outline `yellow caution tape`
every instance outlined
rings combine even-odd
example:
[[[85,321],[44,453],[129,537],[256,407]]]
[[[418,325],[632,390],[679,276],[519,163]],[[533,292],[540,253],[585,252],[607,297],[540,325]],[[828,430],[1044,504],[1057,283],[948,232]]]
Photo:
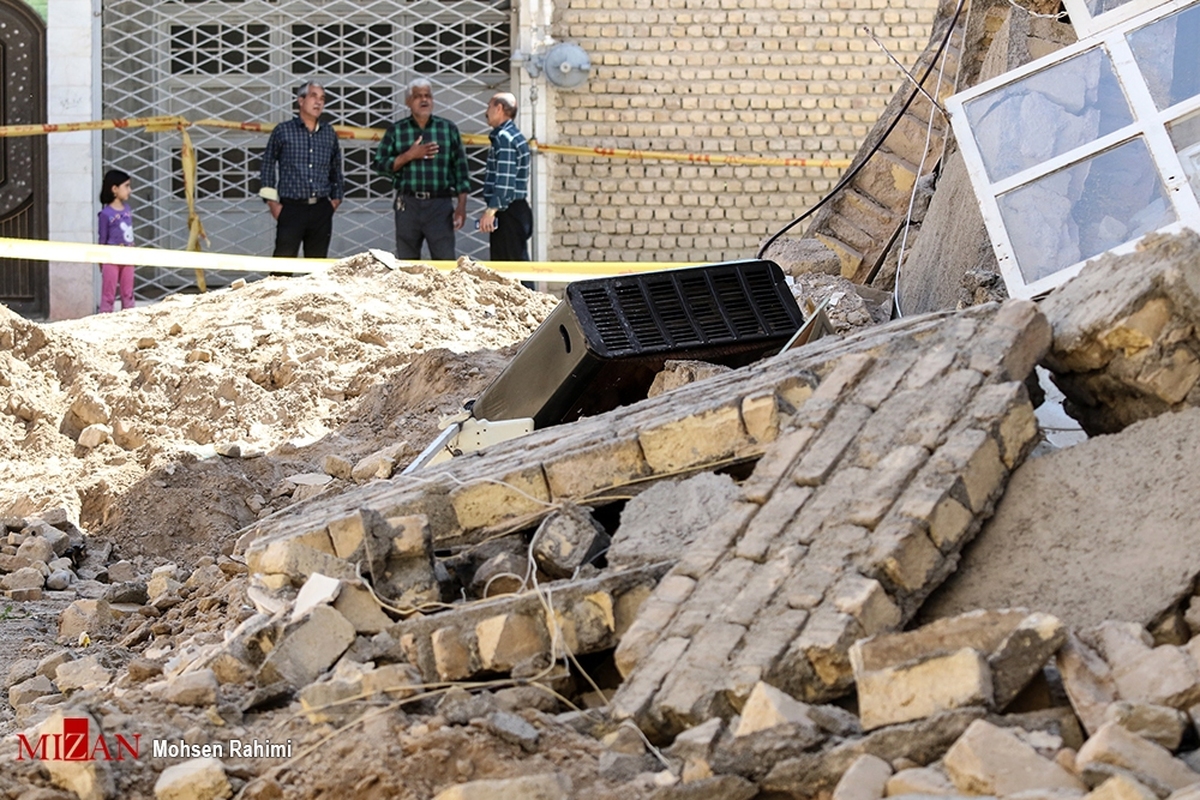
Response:
[[[337,259],[277,258],[259,256],[185,251],[67,242],[58,242],[0,237],[0,258],[22,259],[68,263],[113,263],[146,267],[267,273],[280,272],[299,274],[318,272],[328,269]],[[695,265],[691,263],[627,262],[496,262],[480,261],[483,265],[516,280],[566,282],[590,278],[673,269]],[[458,265],[453,261],[419,261],[447,272]]]

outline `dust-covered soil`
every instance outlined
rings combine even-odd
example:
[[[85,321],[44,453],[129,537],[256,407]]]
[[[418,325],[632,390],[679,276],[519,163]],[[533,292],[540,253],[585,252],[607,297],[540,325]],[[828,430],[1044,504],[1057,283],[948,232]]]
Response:
[[[179,295],[147,308],[46,325],[31,324],[0,307],[0,505],[0,516],[20,517],[59,507],[93,536],[113,541],[120,557],[164,558],[184,565],[220,551],[235,530],[294,501],[291,476],[322,472],[322,458],[333,453],[352,462],[384,450],[402,467],[436,433],[440,416],[457,411],[500,371],[515,346],[534,330],[557,301],[468,262],[449,274],[419,266],[390,271],[366,254],[342,262],[326,273],[298,278],[273,278],[205,295]],[[80,432],[91,424],[102,443],[90,448],[79,444]]]

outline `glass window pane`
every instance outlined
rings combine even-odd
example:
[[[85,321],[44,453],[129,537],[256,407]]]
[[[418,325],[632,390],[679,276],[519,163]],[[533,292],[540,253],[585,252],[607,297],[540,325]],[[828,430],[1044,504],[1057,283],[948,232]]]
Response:
[[[1194,5],[1126,35],[1132,50],[1158,108],[1163,109],[1200,93],[1200,5]]]
[[[1083,260],[1090,258],[1173,222],[1177,219],[1165,188],[1142,139],[1138,138],[1037,180],[997,198],[1021,274],[1026,283],[1032,283]]]
[[[1182,163],[1183,167],[1193,191],[1200,197],[1200,112],[1196,112],[1188,116],[1167,125],[1168,132]]]
[[[990,179],[995,182],[1110,133],[1132,122],[1132,115],[1105,51],[1097,47],[1014,83],[998,88],[967,103],[964,108]]]
[[[1133,0],[1087,0],[1087,7],[1090,14],[1093,18],[1123,5]]]

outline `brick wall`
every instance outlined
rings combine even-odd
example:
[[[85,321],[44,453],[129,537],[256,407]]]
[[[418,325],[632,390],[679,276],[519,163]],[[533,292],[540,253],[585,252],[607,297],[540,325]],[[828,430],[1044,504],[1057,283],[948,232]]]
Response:
[[[594,63],[590,81],[581,89],[556,93],[557,144],[690,152],[737,153],[772,157],[851,158],[900,83],[899,71],[860,28],[866,24],[907,67],[928,42],[937,0],[809,0],[806,8],[794,0],[657,0],[645,11],[646,0],[560,0],[555,13],[554,38],[580,44]],[[710,261],[753,256],[762,239],[815,202],[834,184],[841,170],[785,167],[709,166],[672,162],[553,156],[546,159],[550,170],[550,260]]]

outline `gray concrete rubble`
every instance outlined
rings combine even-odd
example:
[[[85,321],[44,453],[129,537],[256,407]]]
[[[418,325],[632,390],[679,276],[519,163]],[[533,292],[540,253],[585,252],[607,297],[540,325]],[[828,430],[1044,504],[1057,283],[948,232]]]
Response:
[[[964,553],[958,569],[921,609],[921,619],[948,617],[973,609],[1020,605],[1052,613],[1073,629],[1089,628],[1111,618],[1151,625],[1165,611],[1191,595],[1195,576],[1200,573],[1200,488],[1192,477],[1200,471],[1200,409],[1186,409],[1131,425],[1120,433],[1097,437],[1029,461],[1016,469],[994,514]],[[1123,591],[1095,592],[1096,585],[1122,585]]]
[[[1150,417],[1200,404],[1200,341],[1197,332],[1200,321],[1200,266],[1196,256],[1200,235],[1188,230],[1178,235],[1149,235],[1133,256],[1102,256],[1084,267],[1078,276],[1052,293],[1041,306],[1054,327],[1054,343],[1044,362],[1067,398],[1066,408],[1089,433],[1110,433]]]

